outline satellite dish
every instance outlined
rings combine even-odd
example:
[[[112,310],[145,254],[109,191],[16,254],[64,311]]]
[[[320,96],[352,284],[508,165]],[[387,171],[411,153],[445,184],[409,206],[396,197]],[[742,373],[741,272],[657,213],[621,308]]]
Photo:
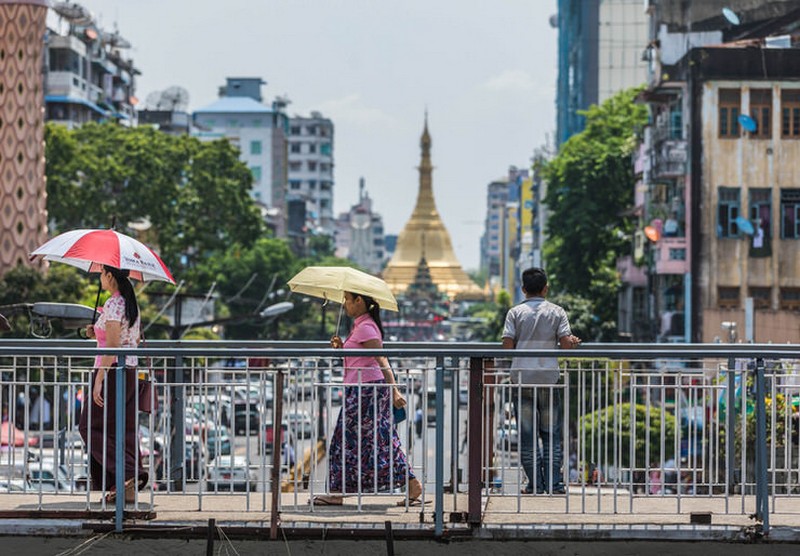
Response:
[[[739,25],[741,22],[738,16],[734,11],[726,7],[721,9],[724,16],[728,22],[735,26]]]
[[[740,216],[735,219],[735,222],[741,231],[747,235],[753,235],[755,231],[754,227],[750,221],[743,217]]]
[[[652,242],[656,242],[660,239],[660,235],[658,229],[652,226],[646,226],[644,229],[645,236]]]
[[[274,317],[280,315],[289,311],[294,308],[294,304],[291,302],[280,302],[269,306],[260,312],[260,317],[265,318]]]
[[[115,30],[113,33],[104,32],[102,35],[102,39],[103,43],[115,48],[119,48],[124,49],[131,48],[132,44],[121,36],[118,31]]]
[[[88,10],[79,4],[71,2],[61,1],[63,2],[57,2],[52,5],[53,9],[57,14],[66,19],[72,21],[89,18],[90,14]]]
[[[738,116],[738,120],[743,129],[744,129],[748,132],[752,133],[756,132],[757,128],[757,123],[750,115],[742,114]]]

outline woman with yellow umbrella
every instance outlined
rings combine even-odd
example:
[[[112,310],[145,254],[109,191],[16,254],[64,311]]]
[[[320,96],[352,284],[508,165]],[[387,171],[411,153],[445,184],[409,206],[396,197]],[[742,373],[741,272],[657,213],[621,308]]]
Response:
[[[393,421],[392,407],[405,407],[406,401],[395,383],[394,375],[386,357],[348,356],[344,358],[344,372],[345,401],[337,420],[328,451],[330,495],[314,497],[313,503],[320,505],[342,505],[344,494],[370,494],[407,486],[408,504],[413,505],[421,504],[422,486],[409,465]],[[349,349],[381,349],[383,345],[383,329],[380,316],[381,302],[397,311],[397,304],[387,285],[382,280],[346,267],[309,267],[289,281],[290,288],[294,291],[334,300],[343,300],[343,309],[354,321],[354,327],[344,342],[338,335],[331,339],[331,347]],[[397,505],[405,505],[407,500],[400,500]]]

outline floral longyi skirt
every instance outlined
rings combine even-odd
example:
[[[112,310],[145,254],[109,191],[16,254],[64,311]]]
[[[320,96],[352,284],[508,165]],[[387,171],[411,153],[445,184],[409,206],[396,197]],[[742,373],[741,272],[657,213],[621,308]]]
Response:
[[[382,492],[405,486],[408,480],[415,477],[409,465],[394,424],[391,408],[391,389],[384,381],[345,386],[344,407],[340,412],[329,448],[329,492],[346,494]]]

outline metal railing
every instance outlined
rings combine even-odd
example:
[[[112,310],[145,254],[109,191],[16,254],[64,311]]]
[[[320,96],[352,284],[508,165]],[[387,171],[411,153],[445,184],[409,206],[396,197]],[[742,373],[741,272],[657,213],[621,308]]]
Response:
[[[701,502],[718,514],[754,515],[768,533],[770,513],[792,513],[800,482],[800,378],[797,367],[800,350],[792,346],[754,345],[587,345],[578,350],[518,350],[512,354],[560,358],[560,382],[550,385],[520,385],[510,382],[511,352],[490,344],[392,344],[384,350],[332,350],[319,343],[258,343],[150,342],[145,350],[90,349],[85,342],[0,340],[0,406],[3,412],[0,463],[0,496],[36,493],[40,508],[48,496],[81,496],[87,510],[106,507],[105,499],[87,489],[124,492],[122,473],[92,484],[88,453],[97,452],[108,467],[124,467],[124,443],[117,443],[112,459],[109,448],[77,434],[81,411],[90,401],[91,368],[95,354],[140,355],[140,366],[155,382],[159,409],[137,415],[135,473],[148,472],[147,488],[135,497],[133,508],[162,496],[179,497],[201,512],[215,496],[237,497],[244,512],[270,512],[275,535],[280,511],[317,512],[314,496],[332,494],[329,451],[343,404],[352,402],[360,419],[345,417],[344,430],[351,430],[363,473],[355,489],[345,488],[349,503],[342,510],[363,513],[377,496],[406,507],[432,501],[435,534],[443,533],[446,503],[472,525],[481,525],[485,495],[508,501],[497,512],[525,516],[533,523],[545,513],[688,513]],[[407,420],[385,428],[388,407],[368,384],[342,385],[342,356],[387,354],[407,403]],[[382,435],[394,439],[385,463],[369,450]],[[411,499],[405,486],[413,474],[424,487],[419,501]],[[113,504],[117,529],[122,529],[126,497],[118,495]],[[542,475],[521,464],[521,454],[542,458]],[[123,404],[116,404],[116,438],[125,437]],[[350,473],[345,448],[335,472]],[[398,452],[407,457],[407,467],[396,467]],[[532,505],[528,492],[549,502]],[[378,477],[388,462],[388,484]],[[118,400],[125,381],[116,380]],[[138,390],[131,395],[137,409],[140,402]],[[558,444],[563,448],[563,463],[559,465]]]

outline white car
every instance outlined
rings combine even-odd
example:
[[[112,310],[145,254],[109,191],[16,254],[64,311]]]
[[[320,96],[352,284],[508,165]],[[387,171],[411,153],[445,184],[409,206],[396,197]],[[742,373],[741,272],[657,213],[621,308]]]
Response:
[[[228,491],[256,491],[258,482],[258,467],[249,465],[247,460],[244,456],[228,455],[221,455],[214,459],[207,468],[206,490],[211,491],[223,492]]]

